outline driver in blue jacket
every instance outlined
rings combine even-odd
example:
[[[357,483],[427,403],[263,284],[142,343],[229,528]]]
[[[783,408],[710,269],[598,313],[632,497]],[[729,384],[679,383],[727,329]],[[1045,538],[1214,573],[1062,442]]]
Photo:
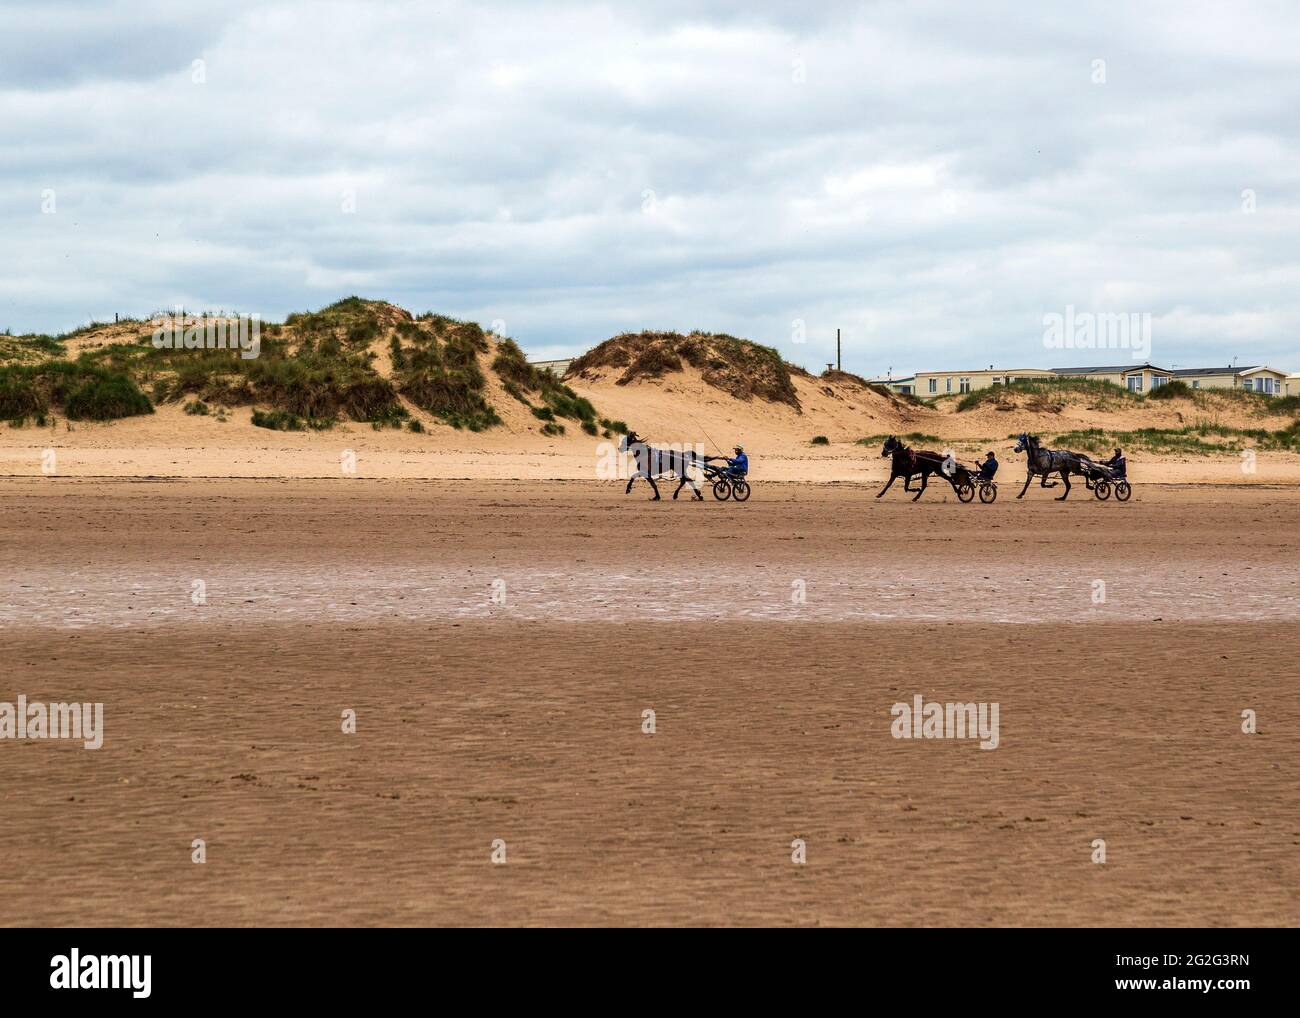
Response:
[[[738,445],[734,447],[735,456],[727,459],[731,474],[742,477],[748,473],[749,462],[742,446]]]

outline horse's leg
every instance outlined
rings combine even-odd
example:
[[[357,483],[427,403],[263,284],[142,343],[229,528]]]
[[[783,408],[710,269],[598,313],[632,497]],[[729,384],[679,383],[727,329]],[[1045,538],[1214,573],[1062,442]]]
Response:
[[[647,473],[645,476],[654,491],[654,494],[651,500],[660,500],[661,496],[654,477]]]
[[[889,489],[898,475],[891,471],[891,474],[885,486],[875,497],[878,498],[882,497]]]
[[[687,482],[685,470],[683,470],[680,475],[679,483],[672,496],[675,501],[678,497],[680,492]]]
[[[1032,469],[1027,472],[1026,480],[1021,492],[1016,497],[1019,499],[1023,498],[1031,482],[1034,475]]]
[[[1065,488],[1064,493],[1054,500],[1063,501],[1068,497],[1071,487],[1069,476],[1069,467],[1063,467],[1060,472]]]
[[[684,477],[685,475],[695,496],[696,500],[703,501],[704,497],[701,490],[700,479],[702,472],[702,468],[698,461],[693,460],[690,464],[690,471],[684,470]]]
[[[625,494],[630,493],[633,483],[638,476],[642,475],[638,472],[631,475],[625,488]]]
[[[926,489],[927,485],[928,471],[922,469],[921,474],[921,486],[912,500],[914,502],[918,500]]]

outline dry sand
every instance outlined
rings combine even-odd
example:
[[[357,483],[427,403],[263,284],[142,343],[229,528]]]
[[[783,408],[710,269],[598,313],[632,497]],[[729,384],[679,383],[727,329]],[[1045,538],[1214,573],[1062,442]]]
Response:
[[[1300,918],[1299,702],[1300,494],[1294,487],[1138,487],[1127,506],[1082,497],[1059,506],[1044,492],[967,507],[936,490],[918,505],[856,485],[784,485],[757,477],[749,504],[648,502],[644,485],[625,497],[621,484],[344,480],[100,480],[36,476],[0,484],[0,626],[7,677],[0,700],[103,701],[107,737],[97,752],[63,742],[1,741],[0,922],[22,924],[738,923],[1294,925]],[[999,702],[1001,744],[890,738],[891,704],[925,699]],[[1242,710],[1257,711],[1259,734],[1241,733]],[[192,839],[207,840],[207,863],[190,862]],[[807,865],[790,862],[793,839],[807,841]],[[357,734],[339,731],[345,709],[357,711]],[[489,861],[496,838],[506,842],[507,864]],[[1106,839],[1107,863],[1091,862],[1095,838]],[[643,710],[656,711],[656,734],[642,734]],[[193,581],[205,581],[207,604],[192,604]],[[493,580],[505,581],[505,604],[492,603]],[[1107,583],[1104,605],[1091,599],[1096,579]],[[802,579],[807,603],[790,601]]]
[[[233,408],[226,423],[185,414],[178,404],[163,405],[155,414],[100,424],[59,420],[55,427],[0,428],[0,476],[239,478],[343,478],[344,456],[358,478],[595,480],[614,443],[585,435],[571,424],[567,435],[550,439],[537,431],[537,420],[506,396],[496,400],[506,424],[481,433],[457,431],[410,407],[429,431],[421,435],[347,422],[323,432],[278,432],[252,426],[248,407]],[[701,383],[686,393],[677,390],[686,383],[680,378],[663,388],[651,382],[594,394],[601,412],[626,422],[656,443],[682,443],[716,456],[740,441],[750,454],[755,480],[884,484],[889,464],[880,457],[880,440],[860,446],[853,437],[920,431],[938,436],[937,449],[951,447],[968,462],[987,449],[996,450],[1003,465],[999,478],[1005,490],[1024,478],[1024,456],[1012,454],[1011,424],[1046,433],[1068,426],[1152,427],[1149,416],[1133,422],[1122,415],[1087,415],[1079,422],[1039,421],[1032,415],[997,414],[995,421],[952,412],[914,420],[855,403],[800,415],[782,404],[739,402]],[[1237,456],[1158,456],[1130,451],[1130,473],[1135,483],[1180,483],[1250,485],[1300,484],[1300,454],[1260,451],[1247,474]],[[1239,426],[1278,427],[1286,422],[1243,418]],[[833,444],[823,447],[809,445],[814,434],[826,434]],[[827,427],[838,415],[846,420],[840,426]]]

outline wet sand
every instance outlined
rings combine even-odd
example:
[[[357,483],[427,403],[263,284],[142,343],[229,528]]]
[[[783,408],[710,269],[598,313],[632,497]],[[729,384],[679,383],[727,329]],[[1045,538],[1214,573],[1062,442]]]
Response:
[[[933,490],[917,505],[858,486],[757,485],[749,504],[647,502],[648,489],[589,483],[349,481],[132,481],[10,478],[0,489],[0,638],[7,667],[0,701],[103,701],[106,733],[100,751],[67,742],[0,740],[3,924],[737,923],[1294,925],[1300,918],[1300,697],[1300,493],[1291,488],[1140,488],[1127,506],[1004,489],[994,506],[961,505]],[[998,702],[1001,744],[891,738],[891,706],[919,694],[929,701]],[[1258,713],[1259,734],[1241,734],[1244,709]],[[191,863],[193,839],[206,839],[207,863]],[[807,864],[791,863],[792,840],[806,842]],[[339,731],[344,710],[356,711],[356,734]],[[1107,863],[1092,863],[1095,838],[1106,839]],[[506,864],[492,864],[493,839],[505,841]],[[642,732],[644,710],[655,711],[655,734]]]

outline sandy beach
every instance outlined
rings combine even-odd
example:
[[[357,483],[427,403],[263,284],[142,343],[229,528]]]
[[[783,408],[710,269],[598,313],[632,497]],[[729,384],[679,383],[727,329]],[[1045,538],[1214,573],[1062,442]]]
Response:
[[[330,480],[106,480],[11,477],[0,490],[0,617],[11,678],[0,699],[103,702],[103,748],[45,739],[7,742],[1,838],[5,924],[650,924],[1283,925],[1299,920],[1296,669],[1300,584],[1294,577],[1300,498],[1295,488],[1138,486],[1128,505],[1005,495],[993,505],[875,500],[870,486],[761,483],[749,503],[648,502],[648,489],[590,482]],[[969,739],[902,740],[891,735],[892,705],[924,699],[999,704],[1000,740],[992,751]],[[1242,711],[1255,711],[1257,733],[1242,733]]]

